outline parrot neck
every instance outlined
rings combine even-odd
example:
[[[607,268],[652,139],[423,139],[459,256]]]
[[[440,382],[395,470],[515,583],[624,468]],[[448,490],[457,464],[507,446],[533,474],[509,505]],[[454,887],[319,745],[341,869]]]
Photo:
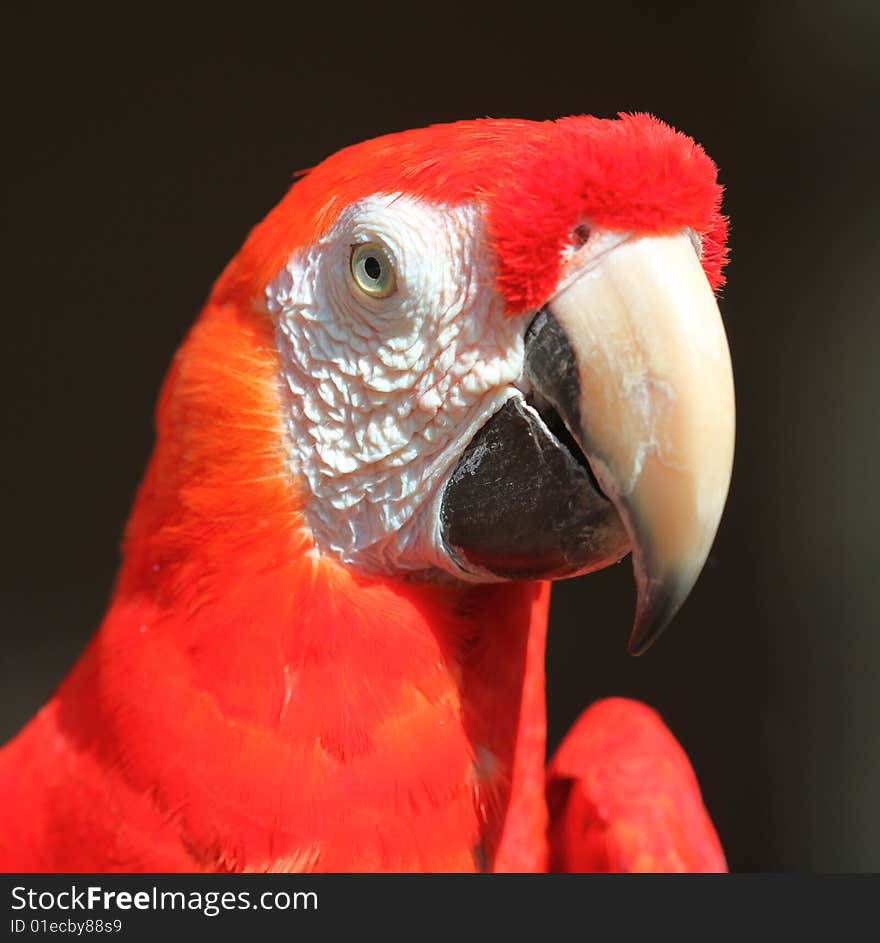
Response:
[[[180,595],[181,578],[134,592],[125,578],[89,657],[97,664],[104,715],[97,728],[114,741],[101,747],[123,759],[127,783],[135,792],[152,794],[162,815],[174,815],[196,867],[345,870],[534,870],[544,866],[545,805],[543,796],[545,735],[543,665],[548,593],[546,584],[434,585],[357,579],[341,567],[310,553],[276,570],[242,566],[239,579],[227,579],[211,594],[209,572],[191,573],[191,585],[202,585],[197,598]]]

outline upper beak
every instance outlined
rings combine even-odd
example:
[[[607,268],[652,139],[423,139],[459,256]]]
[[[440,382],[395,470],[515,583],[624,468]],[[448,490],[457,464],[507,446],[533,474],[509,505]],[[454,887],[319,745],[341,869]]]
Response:
[[[687,231],[671,235],[628,237],[606,234],[595,237],[571,259],[556,293],[543,311],[560,329],[571,351],[573,375],[550,391],[541,390],[557,410],[585,454],[600,485],[623,520],[632,545],[639,599],[628,649],[635,654],[643,652],[678,611],[700,573],[716,533],[729,486],[733,457],[735,414],[733,380],[726,338],[717,304]]]

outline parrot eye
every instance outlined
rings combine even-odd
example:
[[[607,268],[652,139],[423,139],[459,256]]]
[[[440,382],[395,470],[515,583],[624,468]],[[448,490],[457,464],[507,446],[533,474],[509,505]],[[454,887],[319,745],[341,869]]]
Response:
[[[352,246],[350,265],[351,275],[355,284],[360,291],[372,298],[386,298],[396,290],[396,277],[392,257],[385,247],[377,243],[364,243]]]

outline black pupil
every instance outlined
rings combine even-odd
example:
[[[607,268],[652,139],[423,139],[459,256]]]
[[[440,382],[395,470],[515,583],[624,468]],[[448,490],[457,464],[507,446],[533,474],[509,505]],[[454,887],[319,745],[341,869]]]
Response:
[[[368,256],[364,262],[364,271],[369,278],[375,281],[379,279],[381,272],[381,265],[378,259],[373,256]]]

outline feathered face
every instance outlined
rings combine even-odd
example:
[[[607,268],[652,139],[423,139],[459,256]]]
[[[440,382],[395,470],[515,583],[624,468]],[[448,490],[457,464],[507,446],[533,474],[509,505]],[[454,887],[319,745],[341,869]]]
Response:
[[[457,559],[445,543],[441,519],[443,484],[478,431],[511,397],[520,396],[527,315],[508,316],[493,279],[493,262],[480,209],[474,204],[439,206],[402,193],[375,195],[347,206],[324,237],[292,258],[266,291],[269,309],[277,314],[284,378],[289,390],[289,432],[292,468],[307,479],[312,498],[309,522],[318,545],[354,567],[386,572],[438,569],[469,579],[480,571]]]
[[[640,595],[633,646],[640,649],[676,611],[699,573],[715,533],[728,486],[733,444],[733,392],[726,341],[712,291],[720,283],[725,234],[713,164],[692,141],[644,115],[612,121],[573,117],[556,123],[470,122],[392,136],[342,151],[311,172],[253,234],[217,291],[245,290],[265,304],[276,326],[289,469],[305,493],[303,512],[317,549],[362,572],[476,581],[567,576],[608,565],[633,548]]]

